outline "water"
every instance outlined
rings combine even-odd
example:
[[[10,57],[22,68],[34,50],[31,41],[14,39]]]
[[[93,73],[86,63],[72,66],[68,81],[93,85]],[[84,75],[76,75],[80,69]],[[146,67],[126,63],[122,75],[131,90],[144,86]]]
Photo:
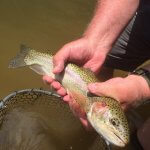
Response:
[[[0,67],[1,71],[0,80],[0,98],[4,97],[14,90],[18,90],[27,88],[40,87],[44,86],[40,76],[34,73],[29,69],[8,69],[8,63],[11,58],[16,54],[19,49],[19,44],[23,43],[36,49],[50,49],[54,53],[66,43],[75,39],[81,36],[87,25],[92,15],[96,0],[54,0],[56,1],[50,0],[0,0],[0,34],[1,32],[0,41]],[[149,115],[149,106],[145,106],[139,109],[140,114],[146,119]],[[120,75],[120,73],[117,72],[117,75]]]
[[[8,63],[11,58],[16,54],[19,49],[19,44],[24,43],[34,48],[39,49],[49,49],[54,52],[55,52],[60,48],[66,43],[80,37],[87,25],[92,15],[94,6],[96,0],[88,0],[90,1],[82,0],[47,0],[0,0],[0,34],[1,32],[0,41],[0,66],[1,70],[0,87],[0,98],[1,98],[7,95],[12,91],[25,88],[32,87],[39,87],[43,86],[40,76],[36,75],[28,69],[22,69],[14,70],[8,69]]]

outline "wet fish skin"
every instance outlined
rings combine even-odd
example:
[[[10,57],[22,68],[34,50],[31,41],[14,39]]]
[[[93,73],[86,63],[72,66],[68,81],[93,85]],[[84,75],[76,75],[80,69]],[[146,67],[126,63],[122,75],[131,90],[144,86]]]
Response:
[[[72,96],[81,107],[81,108],[85,110],[88,119],[91,124],[96,131],[100,134],[109,142],[115,145],[120,147],[124,147],[129,141],[129,129],[127,120],[125,115],[119,103],[115,100],[111,98],[107,97],[95,97],[97,96],[89,97],[88,94],[87,84],[94,82],[97,82],[98,80],[92,72],[86,69],[79,67],[76,65],[71,63],[67,65],[62,73],[58,75],[54,75],[52,71],[53,70],[53,66],[52,55],[46,53],[42,53],[30,48],[23,45],[21,47],[20,53],[10,62],[9,67],[10,68],[16,68],[25,66],[29,66],[30,68],[36,72],[41,75],[48,75],[54,78],[60,82],[61,82],[63,86],[67,89],[68,93]]]

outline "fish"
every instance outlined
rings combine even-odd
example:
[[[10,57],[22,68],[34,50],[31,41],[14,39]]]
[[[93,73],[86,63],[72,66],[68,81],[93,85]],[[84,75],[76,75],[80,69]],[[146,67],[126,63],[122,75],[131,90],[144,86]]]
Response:
[[[120,103],[116,100],[110,97],[100,96],[102,97],[96,96],[91,96],[89,93],[87,86],[90,83],[96,82],[100,82],[96,77],[93,72],[89,70],[72,63],[68,63],[64,69],[64,71],[59,74],[53,74],[53,57],[54,56],[49,53],[45,52],[41,52],[21,44],[20,48],[20,52],[11,60],[9,64],[9,68],[17,68],[27,66],[31,69],[37,73],[41,75],[47,75],[52,77],[61,83],[63,86],[72,97],[86,113],[87,119],[95,130],[101,136],[109,143],[119,147],[124,147],[129,143],[130,139],[130,133],[127,119],[125,114],[121,107]]]

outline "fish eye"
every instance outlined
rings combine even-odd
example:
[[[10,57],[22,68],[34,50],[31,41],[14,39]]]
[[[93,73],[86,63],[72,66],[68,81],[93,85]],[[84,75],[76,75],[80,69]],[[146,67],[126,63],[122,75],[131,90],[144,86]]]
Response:
[[[114,120],[110,122],[113,123],[111,124],[116,125],[116,122]]]
[[[120,123],[118,119],[117,118],[113,118],[109,120],[111,124],[117,127],[118,127]]]

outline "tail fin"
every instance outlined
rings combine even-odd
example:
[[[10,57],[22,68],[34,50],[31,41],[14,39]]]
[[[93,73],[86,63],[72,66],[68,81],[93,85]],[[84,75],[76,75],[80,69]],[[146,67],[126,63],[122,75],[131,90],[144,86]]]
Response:
[[[9,68],[16,68],[25,66],[26,64],[24,61],[24,60],[26,56],[29,52],[31,49],[28,47],[22,44],[21,44],[20,48],[20,52],[15,56],[17,57],[15,57],[11,60],[9,64]]]

